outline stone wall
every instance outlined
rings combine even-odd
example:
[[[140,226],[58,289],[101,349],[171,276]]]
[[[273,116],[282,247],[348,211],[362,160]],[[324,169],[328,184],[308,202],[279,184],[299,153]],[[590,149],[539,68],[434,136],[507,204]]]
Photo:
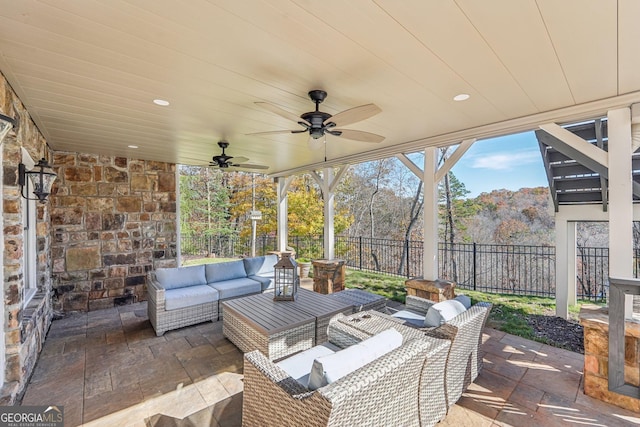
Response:
[[[2,141],[0,192],[1,196],[2,216],[0,223],[2,229],[3,259],[2,281],[3,297],[3,316],[4,348],[0,348],[4,355],[4,382],[0,396],[0,405],[14,404],[23,390],[33,370],[52,319],[51,292],[51,262],[50,253],[51,241],[49,205],[37,203],[36,222],[36,255],[37,259],[36,294],[27,304],[25,300],[25,267],[23,237],[23,207],[18,184],[18,165],[21,161],[21,147],[25,149],[35,161],[43,157],[50,158],[50,153],[45,141],[23,105],[6,81],[0,73],[0,113],[17,119],[17,124]]]
[[[608,333],[609,329],[608,308],[595,306],[582,306],[580,314],[580,321],[584,329],[584,346],[585,350],[584,373],[584,391],[586,395],[640,413],[640,398],[633,398],[608,390],[608,362],[609,340]],[[636,321],[625,321],[625,357],[624,376],[625,382],[636,387],[640,386],[640,324]]]
[[[174,164],[114,157],[62,152],[54,152],[53,165],[58,174],[53,196],[51,218],[53,237],[52,249],[54,282],[54,309],[64,312],[96,310],[146,300],[146,272],[153,268],[176,265],[176,168]]]

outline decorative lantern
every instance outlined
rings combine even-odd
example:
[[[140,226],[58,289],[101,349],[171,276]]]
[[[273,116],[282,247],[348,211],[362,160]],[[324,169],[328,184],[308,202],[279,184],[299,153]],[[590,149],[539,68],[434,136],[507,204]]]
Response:
[[[44,157],[36,164],[35,164],[33,169],[29,171],[26,170],[26,166],[22,163],[19,164],[19,184],[21,187],[21,193],[23,198],[30,200],[38,200],[42,203],[45,203],[47,198],[51,192],[52,186],[57,176]],[[27,175],[30,179],[33,190],[33,194],[38,198],[32,198],[25,194],[25,188],[28,188],[27,179]]]
[[[295,260],[291,257],[291,253],[282,251],[280,260],[274,265],[274,301],[294,301],[296,296],[299,283],[297,264]]]

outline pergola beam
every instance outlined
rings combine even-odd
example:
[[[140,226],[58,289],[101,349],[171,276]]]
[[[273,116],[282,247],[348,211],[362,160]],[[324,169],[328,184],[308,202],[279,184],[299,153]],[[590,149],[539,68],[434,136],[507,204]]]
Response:
[[[439,183],[442,179],[455,165],[462,157],[473,144],[476,140],[475,138],[463,140],[456,149],[444,162],[435,174],[435,182]]]
[[[418,179],[423,180],[423,170],[414,163],[406,154],[402,153],[396,155],[396,159],[397,158],[415,175]]]

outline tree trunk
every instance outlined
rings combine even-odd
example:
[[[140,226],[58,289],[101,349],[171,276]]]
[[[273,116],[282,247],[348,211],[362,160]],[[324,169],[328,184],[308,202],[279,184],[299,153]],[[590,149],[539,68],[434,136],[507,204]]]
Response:
[[[422,187],[424,181],[420,180],[414,197],[412,203],[410,213],[410,219],[405,232],[405,241],[408,242],[411,236],[411,232],[417,221],[420,215],[424,203],[424,199],[420,197],[422,193]],[[402,275],[404,270],[407,257],[408,244],[403,245],[403,250],[398,270],[398,274]]]
[[[448,237],[450,249],[449,253],[452,270],[453,277],[452,278],[454,282],[458,282],[457,271],[457,267],[454,254],[455,233],[453,215],[451,190],[450,185],[449,174],[447,173],[444,177],[445,193],[446,205],[447,225],[449,230]]]

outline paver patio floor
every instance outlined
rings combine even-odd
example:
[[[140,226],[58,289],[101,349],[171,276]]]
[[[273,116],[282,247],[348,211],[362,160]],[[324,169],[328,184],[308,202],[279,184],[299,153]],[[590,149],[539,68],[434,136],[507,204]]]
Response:
[[[222,322],[209,322],[168,332],[157,338],[146,315],[146,302],[131,305],[75,315],[53,322],[41,355],[22,401],[23,405],[64,405],[65,426],[164,426],[186,425],[237,426],[241,424],[243,354],[222,335]],[[484,370],[439,426],[550,426],[561,425],[624,426],[640,424],[640,415],[587,397],[582,392],[582,378],[583,356],[510,335],[491,329],[485,329],[483,338]]]

